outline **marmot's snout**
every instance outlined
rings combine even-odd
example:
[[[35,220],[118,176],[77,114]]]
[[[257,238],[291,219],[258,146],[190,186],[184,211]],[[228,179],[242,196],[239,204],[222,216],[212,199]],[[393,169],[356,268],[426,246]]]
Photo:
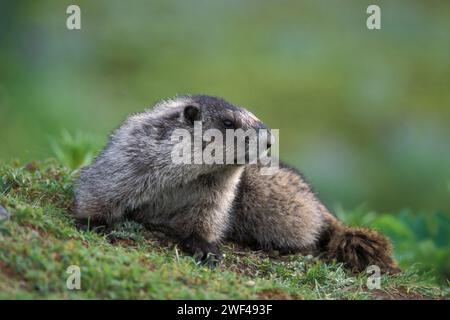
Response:
[[[267,147],[268,150],[272,146],[273,142],[274,139],[270,128],[264,123],[260,121],[255,125],[254,129],[255,129],[258,140],[261,144]]]

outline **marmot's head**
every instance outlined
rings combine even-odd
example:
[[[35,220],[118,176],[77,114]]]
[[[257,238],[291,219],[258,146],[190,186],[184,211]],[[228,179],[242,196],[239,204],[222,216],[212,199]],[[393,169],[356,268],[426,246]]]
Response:
[[[174,142],[173,135],[181,130],[187,131],[193,140],[201,133],[203,139],[201,145],[197,145],[203,151],[209,152],[212,147],[211,142],[219,142],[216,138],[218,134],[222,134],[223,140],[223,156],[224,162],[229,160],[226,159],[230,145],[227,141],[228,133],[241,134],[240,138],[233,137],[236,144],[231,146],[235,151],[239,140],[242,136],[243,132],[246,136],[244,137],[245,149],[245,161],[249,160],[249,153],[251,158],[255,156],[249,149],[249,141],[257,142],[257,147],[259,151],[264,151],[271,147],[270,142],[272,138],[268,129],[258,118],[246,109],[236,106],[228,102],[221,98],[202,95],[195,95],[193,96],[179,96],[172,99],[159,102],[153,109],[146,113],[148,117],[148,123],[144,122],[144,126],[148,126],[148,130],[155,143],[164,145],[170,141]],[[235,161],[243,157],[236,152],[232,155]],[[200,149],[196,150],[194,145],[193,151],[198,152]]]
[[[157,104],[152,112],[159,115],[164,119],[168,119],[166,125],[170,123],[173,128],[187,130],[193,139],[200,133],[202,138],[201,151],[203,151],[203,157],[207,157],[208,153],[212,153],[214,159],[210,160],[218,159],[216,152],[218,150],[217,146],[211,143],[222,143],[223,147],[222,151],[224,163],[229,163],[231,153],[234,162],[245,163],[254,158],[257,154],[270,148],[272,138],[269,130],[264,123],[249,111],[245,109],[234,105],[221,98],[202,95],[196,95],[192,96],[180,96],[168,101],[163,101]],[[237,151],[239,144],[244,148],[240,155]],[[222,134],[223,140],[218,140],[217,136]],[[202,163],[210,164],[207,160]],[[234,144],[229,140],[233,138]],[[196,150],[194,145],[194,150],[198,152],[200,149]],[[255,143],[252,146],[251,141]]]

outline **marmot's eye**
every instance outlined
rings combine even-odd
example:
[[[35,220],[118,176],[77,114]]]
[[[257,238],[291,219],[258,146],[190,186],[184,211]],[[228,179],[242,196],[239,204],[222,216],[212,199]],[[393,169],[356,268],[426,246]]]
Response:
[[[223,123],[226,128],[234,128],[234,125],[233,121],[226,119],[222,121],[224,122]]]

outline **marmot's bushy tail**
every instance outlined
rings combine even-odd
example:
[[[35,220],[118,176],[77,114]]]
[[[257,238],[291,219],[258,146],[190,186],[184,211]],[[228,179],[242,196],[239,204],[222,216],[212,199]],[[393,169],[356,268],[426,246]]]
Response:
[[[401,272],[396,263],[392,258],[392,251],[390,242],[386,237],[373,230],[366,228],[354,228],[345,226],[332,215],[327,214],[327,218],[328,226],[321,244],[321,250],[326,260],[335,260],[342,263],[348,268],[357,272],[362,272],[369,266],[374,265],[378,266],[383,272],[393,274]]]

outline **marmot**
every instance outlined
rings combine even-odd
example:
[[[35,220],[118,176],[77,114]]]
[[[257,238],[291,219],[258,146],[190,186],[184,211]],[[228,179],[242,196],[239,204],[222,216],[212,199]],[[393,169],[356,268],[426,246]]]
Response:
[[[253,129],[257,131],[268,128],[251,113],[220,98],[201,95],[177,97],[157,103],[153,109],[129,117],[111,136],[107,145],[92,164],[82,169],[75,188],[75,217],[81,219],[89,218],[94,223],[110,223],[127,217],[143,222],[146,227],[162,231],[177,241],[182,249],[204,261],[215,263],[221,259],[219,244],[222,240],[229,240],[263,250],[276,249],[285,252],[313,253],[328,259],[335,259],[351,269],[362,272],[366,266],[376,264],[384,271],[393,272],[399,270],[391,257],[390,243],[385,237],[372,230],[346,227],[333,216],[318,199],[301,175],[291,168],[281,165],[273,175],[260,175],[261,164],[173,164],[171,153],[176,142],[171,139],[173,130],[183,128],[193,135],[194,121],[200,121],[204,130],[217,129],[224,133],[228,129]],[[270,148],[270,139],[263,141]]]

